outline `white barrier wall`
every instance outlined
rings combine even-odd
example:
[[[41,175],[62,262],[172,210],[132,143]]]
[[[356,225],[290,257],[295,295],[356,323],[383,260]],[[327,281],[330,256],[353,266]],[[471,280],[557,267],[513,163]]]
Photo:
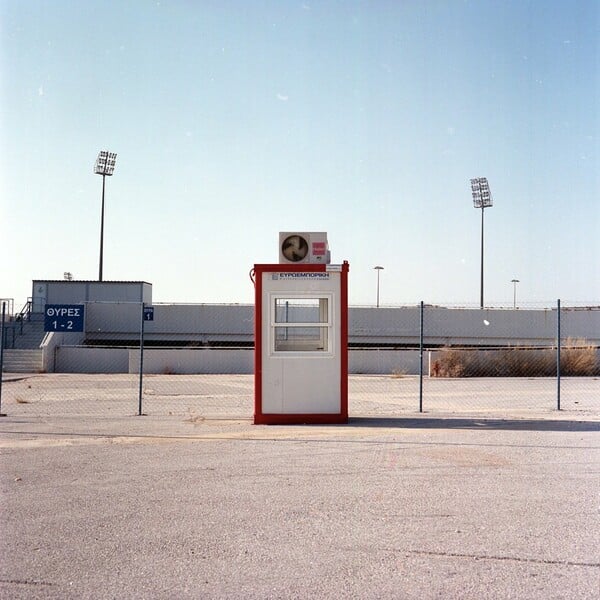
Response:
[[[251,374],[254,370],[254,349],[206,349],[200,348],[178,349],[150,349],[144,348],[144,373],[161,374]],[[139,350],[123,348],[81,347],[65,347],[57,348],[55,354],[55,371],[69,373],[139,373]],[[371,350],[349,350],[349,374],[394,374],[419,375],[419,350],[373,349]],[[423,374],[428,375],[435,360],[443,355],[443,351],[423,351]],[[483,362],[499,351],[475,350],[472,354],[477,354]],[[543,351],[529,350],[528,357],[537,356],[536,352]],[[600,350],[596,350],[597,360],[600,361]]]
[[[76,347],[63,346],[55,349],[55,372],[72,373],[129,373],[129,354],[130,350],[126,348],[113,348],[91,347],[80,346]]]
[[[250,374],[254,372],[254,349],[214,349],[196,348],[170,349],[144,348],[144,373],[163,374],[216,374],[221,373]],[[55,372],[92,373],[139,373],[139,349],[88,347],[80,347],[61,347],[56,350]],[[386,373],[419,374],[419,351],[387,349],[389,350],[349,350],[349,372],[356,374],[377,374]],[[424,353],[423,367],[426,374],[428,366],[427,353]]]
[[[59,370],[56,367],[56,357],[60,349],[64,344],[75,345],[83,343],[85,337],[83,332],[64,333],[62,332],[47,332],[40,346],[42,350],[42,367],[45,372],[54,372]]]
[[[419,374],[419,350],[411,350],[377,349],[361,350],[349,350],[349,373],[356,374]],[[423,360],[423,372],[427,374],[428,364],[428,360],[427,353],[424,351]]]
[[[222,342],[253,343],[254,335],[254,307],[246,305],[212,305],[156,304],[154,308],[154,320],[145,322],[144,327],[145,340],[149,342],[166,340],[172,343],[191,341],[197,343]],[[89,303],[87,307],[86,326],[86,337],[91,340],[105,339],[116,334],[133,339],[139,337],[140,323],[140,305],[133,303]]]
[[[452,309],[426,306],[424,317],[424,331],[427,344],[444,345],[552,345],[556,337],[557,313],[555,309],[524,310],[488,309]],[[154,308],[154,320],[145,323],[145,339],[149,342],[208,344],[214,342],[238,344],[253,344],[254,307],[249,305],[204,305],[156,304]],[[420,309],[416,306],[391,308],[349,307],[349,342],[351,346],[368,345],[406,345],[417,346],[419,341]],[[121,337],[131,341],[138,339],[140,323],[140,305],[135,303],[89,303],[86,307],[86,338],[91,342]],[[594,345],[600,346],[600,308],[563,310],[561,314],[561,326],[565,337],[584,338]]]
[[[550,345],[555,340],[557,328],[557,311],[553,309],[528,310],[443,308],[426,306],[424,312],[424,332],[427,344],[446,345]],[[400,343],[418,345],[420,328],[420,307],[379,308],[365,307],[356,307],[349,310],[349,334],[351,343],[376,344],[389,344]],[[572,310],[561,310],[561,324],[564,335],[576,338],[585,338],[595,345],[600,345],[600,309],[587,310],[576,309]]]
[[[252,349],[210,349],[202,348],[180,349],[149,349],[145,348],[143,357],[144,363],[143,367],[144,373],[161,374],[249,374],[254,372],[254,355]],[[139,373],[140,351],[131,349],[129,353],[128,373]]]

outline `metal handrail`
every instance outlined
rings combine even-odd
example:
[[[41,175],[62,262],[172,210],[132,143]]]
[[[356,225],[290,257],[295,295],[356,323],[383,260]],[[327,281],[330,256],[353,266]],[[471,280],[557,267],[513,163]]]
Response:
[[[5,318],[8,317],[5,321],[2,333],[2,344],[5,349],[15,348],[16,334],[23,335],[24,331],[24,321],[30,321],[32,312],[32,298],[28,298],[26,302],[18,313],[14,314],[14,300],[12,299],[0,299],[0,306],[5,302],[9,310],[5,312]]]
[[[31,297],[29,297],[24,305],[14,318],[18,321],[28,320],[27,321],[31,320],[31,317],[33,302]],[[22,332],[22,326],[21,328],[21,334]]]

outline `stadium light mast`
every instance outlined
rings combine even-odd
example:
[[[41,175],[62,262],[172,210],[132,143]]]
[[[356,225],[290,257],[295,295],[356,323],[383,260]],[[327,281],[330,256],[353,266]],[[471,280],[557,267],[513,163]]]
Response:
[[[101,217],[100,244],[99,269],[99,281],[103,281],[103,248],[104,226],[105,187],[105,180],[106,176],[113,176],[117,154],[106,151],[101,151],[97,158],[94,169],[95,174],[102,175],[102,194]]]
[[[474,178],[470,180],[474,207],[481,209],[481,263],[480,286],[480,308],[483,309],[484,305],[484,209],[493,205],[489,184],[486,177]]]
[[[376,307],[379,308],[380,304],[380,274],[381,270],[385,270],[383,266],[375,266],[374,268],[377,272],[377,288],[376,303]]]

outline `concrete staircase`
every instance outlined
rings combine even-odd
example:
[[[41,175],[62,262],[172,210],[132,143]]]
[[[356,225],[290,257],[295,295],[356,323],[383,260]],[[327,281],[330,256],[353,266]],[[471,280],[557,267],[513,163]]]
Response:
[[[43,371],[43,353],[41,349],[5,349],[3,353],[3,372],[8,373],[38,373]]]
[[[3,361],[2,370],[6,373],[40,373],[43,369],[43,353],[40,346],[45,336],[43,315],[31,315],[29,319],[22,321],[11,321],[5,324],[5,345],[3,353]]]
[[[6,349],[17,349],[21,350],[34,349],[38,349],[45,336],[43,316],[31,315],[31,320],[17,321],[13,321],[6,324],[6,330],[5,337]]]

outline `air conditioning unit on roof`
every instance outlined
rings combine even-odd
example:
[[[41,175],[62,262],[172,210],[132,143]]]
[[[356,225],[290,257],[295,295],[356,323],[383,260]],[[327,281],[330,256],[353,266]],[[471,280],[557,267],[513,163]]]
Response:
[[[279,232],[279,264],[330,264],[330,256],[326,232]]]

